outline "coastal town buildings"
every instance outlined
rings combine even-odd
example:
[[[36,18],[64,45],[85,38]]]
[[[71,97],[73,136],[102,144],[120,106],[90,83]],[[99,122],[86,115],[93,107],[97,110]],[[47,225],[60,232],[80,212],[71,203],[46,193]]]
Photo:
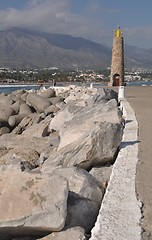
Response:
[[[73,71],[73,70],[64,71],[60,69],[49,68],[41,69],[32,69],[28,70],[26,69],[22,69],[0,68],[0,84],[7,83],[7,84],[11,83],[27,83],[38,82],[38,80],[42,80],[48,82],[53,81],[54,78],[58,82],[71,82],[93,83],[97,82],[99,83],[103,82],[106,84],[108,84],[110,80],[110,74],[111,68],[109,67],[105,69],[97,71],[93,70],[89,70],[89,69],[84,71],[82,70]],[[152,81],[152,69],[148,68],[130,67],[125,67],[124,72],[124,81],[127,85],[127,82]]]

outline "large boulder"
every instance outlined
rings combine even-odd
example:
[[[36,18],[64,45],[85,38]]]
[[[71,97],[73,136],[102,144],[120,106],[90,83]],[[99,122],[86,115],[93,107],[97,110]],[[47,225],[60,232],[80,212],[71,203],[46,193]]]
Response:
[[[46,116],[47,115],[52,113],[56,113],[61,109],[55,105],[53,105],[49,106],[45,111]]]
[[[26,116],[26,114],[16,114],[18,115],[13,115],[8,118],[8,122],[9,126],[14,127],[16,127]]]
[[[69,186],[69,190],[74,193],[78,194],[80,196],[88,199],[97,203],[97,205],[100,205],[102,200],[104,191],[103,190],[101,187],[99,187],[98,181],[89,173],[86,170],[78,168],[79,167],[59,167],[55,168],[52,168],[44,169],[47,173],[58,175],[63,177],[67,179]],[[41,172],[42,170],[43,172],[43,167],[42,168]]]
[[[116,123],[101,123],[96,125],[76,141],[70,144],[69,144],[57,151],[52,153],[47,160],[43,165],[43,171],[45,171],[45,168],[54,167],[62,165],[63,166],[78,166],[85,169],[90,169],[94,166],[104,165],[110,162],[114,162],[116,154],[117,154],[118,148],[121,142],[123,133],[123,128],[122,124]]]
[[[111,89],[105,88],[91,88],[93,89],[87,88],[79,87],[76,87],[69,89],[69,95],[66,97],[65,102],[68,103],[78,100],[84,103],[88,106],[92,106],[92,107],[97,103],[106,102],[112,99],[116,99],[114,100],[118,101],[118,93]]]
[[[1,194],[0,203],[0,238],[4,236],[18,236],[22,237],[27,236],[42,236],[50,233],[53,231],[59,231],[63,229],[65,225],[67,210],[68,185],[66,179],[58,176],[50,176],[46,174],[31,174],[23,172],[22,173],[15,169],[12,171],[11,169],[6,171],[1,171],[0,178],[0,190]]]
[[[0,105],[0,127],[7,126],[8,126],[8,121],[9,117],[13,115],[14,113],[15,115],[15,111],[9,106],[4,105]]]
[[[49,125],[52,119],[52,116],[50,115],[48,116],[44,119],[43,120],[39,119],[40,120],[34,123],[36,124],[33,124],[26,129],[23,133],[24,137],[35,137],[40,138],[45,137],[49,135],[51,131],[49,129]]]
[[[37,93],[29,93],[29,95],[27,97],[27,103],[31,106],[39,113],[43,113],[47,107],[48,108],[51,104],[51,102],[47,99],[41,96],[36,94]]]
[[[57,131],[62,129],[64,125],[66,122],[67,121],[71,121],[73,118],[74,113],[80,110],[82,108],[75,106],[71,106],[70,104],[66,105],[65,106],[63,109],[64,110],[59,111],[52,120],[49,126],[50,132],[52,129]]]
[[[18,90],[17,90],[12,93],[9,95],[11,99],[15,102],[19,100],[21,100],[22,95],[26,93],[26,90],[22,89]]]
[[[53,105],[57,105],[55,104],[60,103],[64,101],[64,98],[60,96],[55,96],[57,97],[51,97],[50,100]]]
[[[25,104],[21,104],[20,107],[19,114],[26,114],[27,115],[33,113],[33,110],[32,109],[28,104],[24,103]]]
[[[96,203],[96,202],[90,200],[73,193],[69,193],[68,199],[67,210],[66,227],[69,228],[79,226],[85,229],[85,232],[88,233],[90,232],[94,225],[99,211],[99,207]]]
[[[48,130],[48,126],[51,120],[51,115],[47,116],[44,120],[41,120],[39,115],[35,114],[33,114],[28,117],[25,117],[17,127],[13,130],[11,134],[6,134],[1,137],[0,147],[6,147],[7,151],[2,156],[0,153],[0,163],[13,164],[15,164],[23,161],[27,161],[32,164],[33,167],[39,165],[41,161],[43,163],[42,158],[45,159],[49,156],[50,153],[53,149],[58,147],[60,140],[58,133],[54,131],[50,133]],[[9,129],[0,128],[0,134],[8,133]],[[33,155],[33,151],[37,153]],[[16,116],[18,115],[13,115]]]
[[[119,123],[122,121],[122,117],[118,108],[116,100],[111,100],[106,103],[104,102],[97,102],[94,106],[94,107],[80,105],[78,102],[74,102],[69,104],[66,104],[64,108],[56,114],[54,118],[52,120],[49,126],[49,130],[55,130],[60,132],[60,137],[61,141],[60,142],[59,149],[77,140],[88,131],[94,127],[94,125],[103,122]]]
[[[39,94],[41,96],[44,98],[50,98],[55,97],[56,94],[54,89],[53,88],[49,88],[44,91],[40,91]]]
[[[2,92],[0,95],[0,104],[7,105],[8,106],[12,104],[13,104],[14,101],[12,99],[9,95],[4,95]]]
[[[20,108],[22,104],[25,104],[25,101],[23,100],[19,100],[17,101],[11,105],[11,108],[13,108],[16,114],[19,113]]]

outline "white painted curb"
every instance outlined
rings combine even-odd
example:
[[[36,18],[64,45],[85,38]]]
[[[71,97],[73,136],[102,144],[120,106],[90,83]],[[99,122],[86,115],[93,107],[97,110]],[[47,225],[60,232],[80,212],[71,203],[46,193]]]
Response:
[[[118,156],[114,164],[112,173],[106,191],[104,198],[102,202],[98,217],[94,227],[91,232],[92,234],[90,240],[141,240],[141,232],[140,221],[142,216],[141,213],[141,203],[137,199],[135,187],[136,169],[136,165],[138,161],[138,124],[133,110],[129,104],[126,100],[121,102],[121,106],[126,123],[125,126],[123,138]]]
[[[124,100],[125,96],[125,86],[119,86],[118,93],[118,100]]]

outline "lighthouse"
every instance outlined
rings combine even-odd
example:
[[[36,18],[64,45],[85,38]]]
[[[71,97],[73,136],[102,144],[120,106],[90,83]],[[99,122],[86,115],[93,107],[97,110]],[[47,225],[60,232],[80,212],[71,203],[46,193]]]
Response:
[[[109,86],[123,86],[125,85],[124,80],[124,43],[123,34],[123,30],[120,29],[120,26],[118,26],[117,30],[114,31],[113,44],[112,53],[111,70]]]

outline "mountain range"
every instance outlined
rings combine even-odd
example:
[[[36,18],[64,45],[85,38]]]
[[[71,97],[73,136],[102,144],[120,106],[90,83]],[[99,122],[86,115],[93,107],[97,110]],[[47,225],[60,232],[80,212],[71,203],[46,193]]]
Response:
[[[112,49],[110,47],[79,37],[73,37],[69,35],[60,34],[54,33],[47,33],[43,32],[17,28],[11,28],[6,30],[0,31],[0,67],[25,68],[33,68],[54,67],[58,67],[64,69],[80,68],[83,69],[103,69],[110,66],[111,62],[111,53]],[[145,67],[149,68],[152,64],[152,49],[143,49],[133,46],[125,45],[125,67]]]

